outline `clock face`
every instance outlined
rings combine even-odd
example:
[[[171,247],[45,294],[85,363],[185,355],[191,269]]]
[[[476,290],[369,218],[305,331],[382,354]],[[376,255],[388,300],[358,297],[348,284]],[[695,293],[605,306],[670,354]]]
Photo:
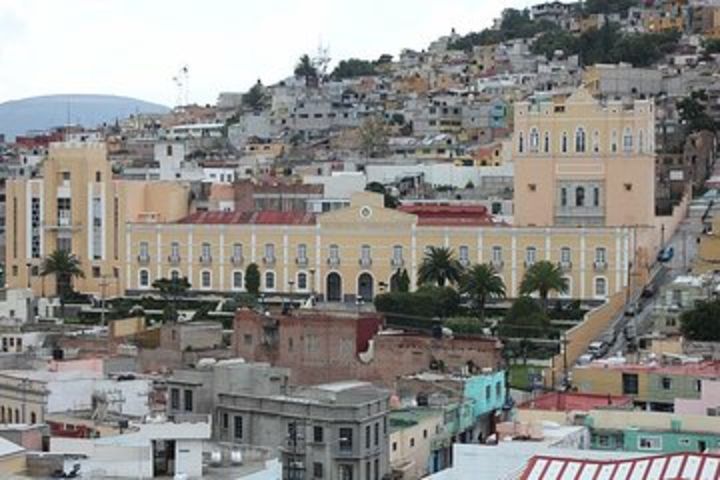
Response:
[[[360,216],[363,218],[370,218],[372,214],[372,209],[368,206],[363,206],[360,210]]]

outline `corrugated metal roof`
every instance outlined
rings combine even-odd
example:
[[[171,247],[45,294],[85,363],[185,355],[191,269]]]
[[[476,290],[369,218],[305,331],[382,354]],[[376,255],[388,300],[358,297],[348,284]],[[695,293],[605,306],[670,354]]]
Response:
[[[534,456],[520,477],[521,480],[717,480],[720,476],[720,455],[693,453],[680,453],[676,454],[653,456],[627,460],[607,461],[586,460],[571,458],[563,458],[547,456]]]

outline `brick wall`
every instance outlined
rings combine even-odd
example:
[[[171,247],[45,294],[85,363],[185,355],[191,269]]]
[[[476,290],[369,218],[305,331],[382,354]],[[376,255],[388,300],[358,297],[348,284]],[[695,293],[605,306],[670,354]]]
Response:
[[[335,381],[352,378],[370,381],[392,387],[396,377],[427,370],[433,360],[440,362],[450,371],[460,369],[471,361],[479,368],[488,367],[495,368],[499,362],[499,344],[493,339],[463,337],[450,339],[435,339],[421,334],[379,334],[383,321],[382,317],[376,314],[304,313],[293,315],[265,317],[251,310],[243,309],[236,314],[233,337],[233,347],[236,355],[250,361],[265,361],[277,366],[292,368],[292,382],[296,384],[309,384]]]

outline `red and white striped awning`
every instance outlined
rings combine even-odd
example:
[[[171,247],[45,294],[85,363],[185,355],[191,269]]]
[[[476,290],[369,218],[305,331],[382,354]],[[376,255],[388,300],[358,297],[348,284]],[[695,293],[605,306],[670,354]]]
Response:
[[[519,480],[716,480],[720,479],[720,455],[692,453],[673,454],[614,461],[602,461],[552,457],[543,455],[532,457]]]

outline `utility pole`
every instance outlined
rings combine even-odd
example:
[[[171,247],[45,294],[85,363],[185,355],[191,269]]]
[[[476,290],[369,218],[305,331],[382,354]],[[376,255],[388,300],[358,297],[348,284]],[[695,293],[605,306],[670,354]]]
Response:
[[[105,327],[105,307],[106,291],[106,287],[109,286],[110,282],[109,278],[112,278],[107,275],[102,275],[99,284],[101,288],[101,318],[100,325]]]

